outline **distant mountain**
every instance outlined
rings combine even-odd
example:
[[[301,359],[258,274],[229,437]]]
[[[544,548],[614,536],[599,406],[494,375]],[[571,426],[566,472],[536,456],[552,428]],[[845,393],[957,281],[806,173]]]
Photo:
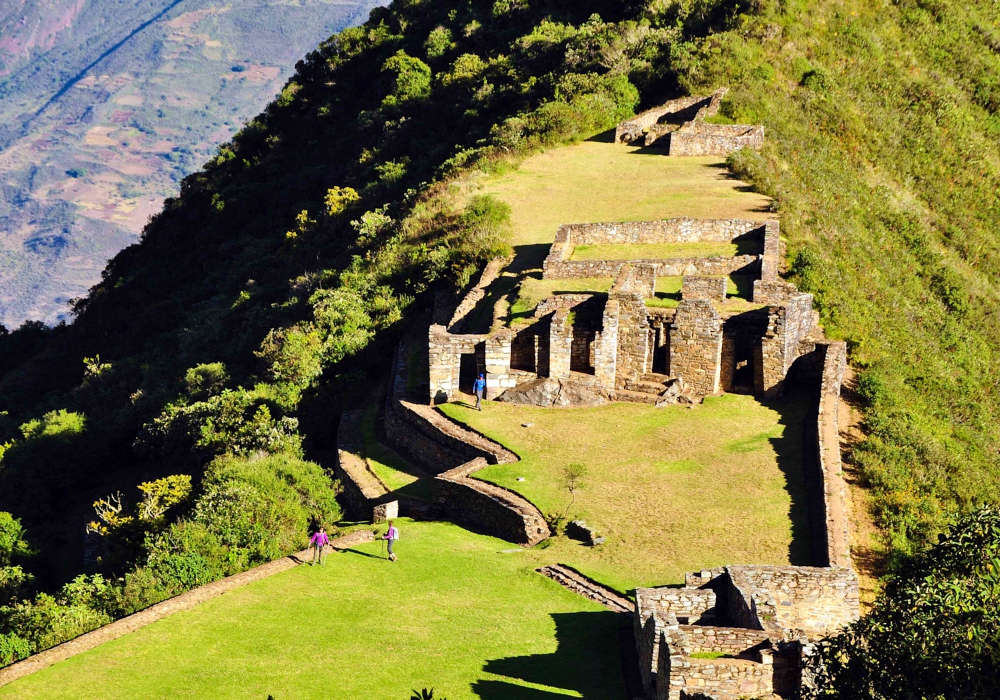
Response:
[[[98,279],[108,259],[138,237],[149,216],[161,208],[164,197],[177,194],[181,178],[195,170],[278,92],[297,61],[330,33],[365,20],[377,0],[10,0],[0,3],[0,323],[12,328],[27,319],[55,322],[68,316],[68,300],[82,296]]]

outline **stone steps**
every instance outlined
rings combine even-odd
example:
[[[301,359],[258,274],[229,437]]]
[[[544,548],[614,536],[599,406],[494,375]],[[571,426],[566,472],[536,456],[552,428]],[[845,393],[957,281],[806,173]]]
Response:
[[[644,381],[634,381],[628,380],[626,383],[626,389],[629,390],[658,395],[660,395],[666,390],[666,386],[660,383]]]
[[[651,382],[661,384],[666,384],[674,379],[674,378],[669,375],[651,372],[640,375],[640,380],[646,382]]]
[[[647,393],[620,389],[615,391],[615,400],[621,401],[625,401],[650,405],[655,405],[659,399],[659,395]]]
[[[555,581],[566,588],[606,607],[612,611],[631,615],[634,611],[634,605],[630,600],[600,585],[567,566],[559,564],[542,567],[536,570],[543,575]]]

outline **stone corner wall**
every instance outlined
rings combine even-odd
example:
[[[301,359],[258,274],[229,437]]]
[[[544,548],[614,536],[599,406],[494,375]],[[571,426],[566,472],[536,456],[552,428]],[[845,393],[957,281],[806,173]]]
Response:
[[[764,249],[761,267],[761,279],[765,281],[770,282],[778,280],[778,276],[781,257],[780,226],[778,219],[770,219],[765,222],[764,233]]]
[[[532,546],[549,537],[551,533],[541,513],[535,506],[519,495],[495,485],[474,478],[471,474],[488,466],[487,460],[479,457],[437,476],[434,481],[435,500],[453,517],[496,537],[525,546]]]
[[[813,296],[809,294],[798,294],[770,307],[767,330],[761,341],[755,363],[755,390],[769,398],[782,395],[785,388],[785,380],[792,365],[799,356],[801,341],[813,331],[817,322],[817,316],[813,309]]]

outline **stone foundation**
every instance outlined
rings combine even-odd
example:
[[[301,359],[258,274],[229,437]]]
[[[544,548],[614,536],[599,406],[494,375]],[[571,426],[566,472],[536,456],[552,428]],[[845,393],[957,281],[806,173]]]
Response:
[[[679,129],[668,134],[668,154],[672,156],[726,156],[735,151],[745,148],[758,150],[763,146],[764,136],[764,127],[751,125],[722,125],[693,121],[684,125]]]
[[[720,301],[725,301],[729,279],[722,277],[687,275],[683,277],[681,293],[682,299],[706,299]]]

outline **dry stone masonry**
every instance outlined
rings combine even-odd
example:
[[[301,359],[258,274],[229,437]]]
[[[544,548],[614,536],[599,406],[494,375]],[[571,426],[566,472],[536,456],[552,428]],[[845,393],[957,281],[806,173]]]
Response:
[[[722,87],[709,97],[688,97],[670,101],[661,106],[642,113],[636,117],[619,124],[616,130],[615,143],[632,143],[641,140],[645,147],[664,143],[670,156],[725,156],[742,148],[758,149],[763,145],[764,127],[759,125],[717,124],[706,122],[707,118],[715,116],[718,112],[727,89]]]
[[[643,685],[648,698],[659,700],[679,700],[687,693],[699,693],[715,698],[771,696],[794,697],[799,691],[803,659],[810,652],[810,644],[858,618],[859,612],[858,581],[849,567],[819,568],[815,567],[729,566],[688,575],[685,588],[637,588],[634,627]]]

